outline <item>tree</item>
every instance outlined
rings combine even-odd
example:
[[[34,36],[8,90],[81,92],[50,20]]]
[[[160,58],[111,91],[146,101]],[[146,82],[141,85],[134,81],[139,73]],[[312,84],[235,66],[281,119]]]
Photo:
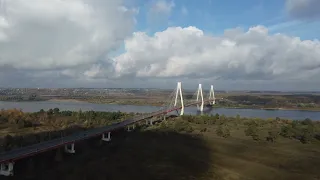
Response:
[[[3,145],[5,150],[6,151],[11,150],[11,149],[13,146],[14,140],[12,136],[10,135],[6,135],[4,139]]]
[[[313,124],[311,119],[307,118],[300,123],[303,125],[312,125]]]
[[[306,143],[307,143],[311,142],[314,138],[315,134],[314,133],[314,127],[312,125],[308,125],[308,127],[303,129],[302,131],[301,142],[305,144]]]
[[[55,114],[59,114],[59,110],[60,112],[59,107],[58,109],[57,107],[53,109],[53,113]]]
[[[48,115],[52,115],[53,114],[53,110],[50,108],[47,112]]]
[[[24,145],[24,140],[23,136],[18,136],[17,139],[17,144],[20,148],[21,147]]]
[[[18,125],[18,129],[21,129],[25,127],[25,121],[21,119],[19,119],[17,125]]]
[[[215,114],[215,118],[217,121],[220,117],[218,113]]]

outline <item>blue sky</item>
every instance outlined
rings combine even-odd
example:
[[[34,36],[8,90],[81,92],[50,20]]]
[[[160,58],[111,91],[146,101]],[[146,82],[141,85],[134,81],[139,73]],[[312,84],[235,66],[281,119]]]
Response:
[[[141,31],[145,31],[151,34],[165,29],[170,26],[182,26],[180,27],[194,26],[208,33],[215,34],[222,34],[226,28],[227,29],[238,27],[246,29],[252,26],[259,25],[264,25],[269,29],[269,33],[284,33],[290,36],[297,36],[303,39],[319,39],[320,35],[320,23],[312,21],[311,22],[294,19],[289,17],[285,10],[285,1],[281,0],[197,0],[184,0],[166,1],[175,3],[171,13],[166,17],[161,18],[162,14],[158,14],[159,18],[150,21],[150,12],[152,13],[150,8],[155,2],[155,0],[138,0],[133,4],[139,8],[139,13],[137,17],[137,25],[136,30]]]
[[[185,87],[197,87],[197,83],[213,84],[220,89],[234,90],[245,89],[294,90],[320,90],[320,41],[315,39],[320,39],[320,0],[117,0],[31,1],[0,0],[0,87],[146,87],[173,87],[177,81],[182,81]],[[228,29],[234,30],[223,34]]]

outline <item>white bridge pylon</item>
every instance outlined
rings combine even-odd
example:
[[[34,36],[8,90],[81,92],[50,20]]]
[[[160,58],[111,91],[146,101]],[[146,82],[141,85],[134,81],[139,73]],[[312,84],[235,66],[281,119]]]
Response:
[[[210,90],[209,94],[209,98],[210,102],[209,100],[210,105],[214,105],[215,103],[215,96],[213,86],[212,84]]]
[[[199,107],[199,104],[197,104],[197,109],[202,112],[203,112],[204,105],[204,101],[202,88],[202,84],[199,84],[199,86],[197,92],[197,100],[196,98],[197,102],[198,102],[200,97],[201,99],[201,104]]]
[[[183,115],[184,113],[184,105],[183,98],[182,89],[181,82],[178,82],[177,84],[176,93],[174,105],[174,107],[176,107],[178,102],[178,96],[180,96],[181,108],[180,115]]]
[[[182,87],[181,82],[178,82],[177,85],[175,96],[174,107],[177,107],[178,102],[180,97],[181,108],[180,115],[183,115],[184,113],[184,108],[185,108],[182,91]],[[203,94],[202,85],[203,84],[199,84],[198,88],[196,93],[197,93],[196,101],[200,103],[198,103],[196,104],[199,111],[203,112],[204,106],[204,102],[205,102]],[[215,103],[215,98],[213,86],[212,84],[209,93],[209,103],[210,105],[214,105]]]

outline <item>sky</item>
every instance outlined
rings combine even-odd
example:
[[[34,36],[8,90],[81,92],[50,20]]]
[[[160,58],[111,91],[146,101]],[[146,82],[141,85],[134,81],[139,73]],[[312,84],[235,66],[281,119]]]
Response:
[[[81,87],[104,88],[174,88],[179,80],[184,88],[197,88],[199,83],[203,84],[203,88],[209,89],[211,84],[218,90],[245,90],[320,91],[320,0],[314,0],[141,0],[0,0],[0,87],[76,88]]]

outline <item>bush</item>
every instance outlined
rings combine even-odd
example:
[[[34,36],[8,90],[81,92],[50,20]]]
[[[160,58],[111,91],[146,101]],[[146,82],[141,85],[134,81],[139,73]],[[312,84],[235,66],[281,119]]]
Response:
[[[160,128],[162,129],[166,129],[167,127],[167,125],[165,121],[162,121],[160,124]]]
[[[174,127],[175,131],[179,132],[184,131],[189,133],[193,132],[193,130],[192,126],[189,126],[191,125],[187,122],[181,121],[183,120],[179,120],[175,122]]]
[[[247,129],[245,129],[245,134],[246,136],[250,136],[254,139],[253,140],[259,141],[257,140],[260,140],[258,133],[258,129],[256,125],[249,125]]]
[[[223,136],[223,132],[222,127],[220,124],[216,130],[216,134],[221,137]]]
[[[280,131],[280,135],[286,138],[290,138],[294,135],[291,127],[287,126],[282,126]]]
[[[229,128],[225,127],[223,133],[223,137],[225,138],[230,137],[231,133],[230,135],[230,131]]]
[[[203,128],[199,131],[202,132],[206,132],[207,130],[207,128]]]
[[[223,127],[222,125],[219,125],[216,131],[216,133],[218,136],[226,138],[230,136],[230,131],[228,127],[226,126]]]
[[[272,141],[273,142],[278,138],[279,132],[277,130],[273,129],[268,131],[267,141]]]
[[[188,122],[194,122],[196,117],[189,115],[183,115],[182,114],[181,119]]]

